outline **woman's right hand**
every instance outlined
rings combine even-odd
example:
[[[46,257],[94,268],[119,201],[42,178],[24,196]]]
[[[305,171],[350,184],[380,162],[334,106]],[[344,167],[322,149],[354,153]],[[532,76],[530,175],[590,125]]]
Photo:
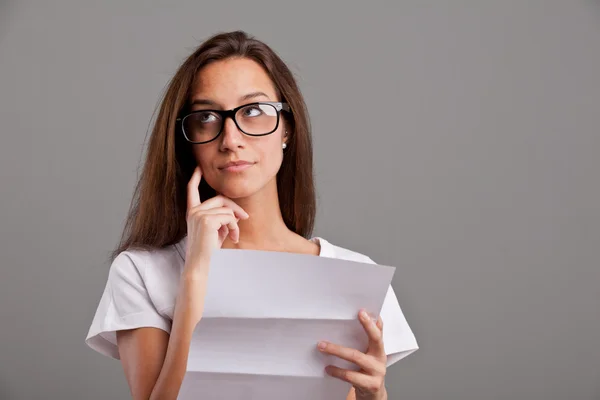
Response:
[[[187,228],[187,243],[185,267],[185,271],[193,275],[200,271],[205,277],[213,250],[220,248],[228,235],[233,242],[238,242],[239,238],[238,220],[246,219],[250,216],[238,205],[232,200],[221,195],[216,196],[202,203],[200,202],[199,186],[202,176],[200,167],[196,166],[187,188],[187,210],[186,214]]]

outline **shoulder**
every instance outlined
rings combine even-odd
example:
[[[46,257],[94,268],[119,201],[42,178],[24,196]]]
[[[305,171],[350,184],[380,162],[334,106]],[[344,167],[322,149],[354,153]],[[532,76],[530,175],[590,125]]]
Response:
[[[154,275],[162,275],[166,273],[178,272],[178,268],[183,261],[183,257],[179,250],[180,243],[162,248],[144,249],[130,248],[119,253],[114,259],[111,264],[110,271],[110,275],[136,274],[143,278],[150,277]]]
[[[314,237],[312,240],[320,244],[321,248],[321,256],[341,259],[366,263],[376,264],[374,260],[367,255],[344,247],[336,245],[321,237]]]
[[[128,249],[118,254],[112,262],[109,273],[108,281],[113,291],[143,291],[148,295],[159,309],[171,305],[177,289],[184,263],[184,256],[181,250],[181,242],[163,248],[145,249]]]

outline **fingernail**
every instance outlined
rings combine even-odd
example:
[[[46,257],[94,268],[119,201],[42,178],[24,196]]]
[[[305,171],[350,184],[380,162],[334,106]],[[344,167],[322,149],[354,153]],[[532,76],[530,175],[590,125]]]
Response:
[[[326,343],[322,341],[321,340],[318,344],[319,351],[320,350],[324,350],[326,347]]]
[[[369,317],[366,311],[365,310],[361,310],[360,312],[360,316],[364,321],[365,319],[365,321],[369,319]]]

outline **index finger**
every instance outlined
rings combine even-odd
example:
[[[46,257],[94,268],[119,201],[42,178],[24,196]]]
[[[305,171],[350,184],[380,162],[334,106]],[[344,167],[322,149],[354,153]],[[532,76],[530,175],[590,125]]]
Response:
[[[192,208],[201,204],[199,189],[199,185],[201,180],[202,174],[199,166],[196,166],[187,186],[187,208],[188,210]]]
[[[205,201],[202,205],[201,209],[208,209],[216,207],[227,207],[233,210],[237,217],[242,218],[247,218],[249,217],[248,213],[244,210],[236,203],[233,200],[222,195],[218,195]]]

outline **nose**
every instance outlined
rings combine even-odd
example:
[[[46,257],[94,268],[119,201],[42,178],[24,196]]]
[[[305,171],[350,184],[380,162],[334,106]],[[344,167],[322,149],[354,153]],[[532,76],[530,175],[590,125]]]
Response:
[[[245,139],[244,134],[240,131],[235,123],[232,118],[225,118],[223,125],[223,129],[221,135],[221,142],[220,147],[221,151],[235,151],[236,149],[243,148]]]

